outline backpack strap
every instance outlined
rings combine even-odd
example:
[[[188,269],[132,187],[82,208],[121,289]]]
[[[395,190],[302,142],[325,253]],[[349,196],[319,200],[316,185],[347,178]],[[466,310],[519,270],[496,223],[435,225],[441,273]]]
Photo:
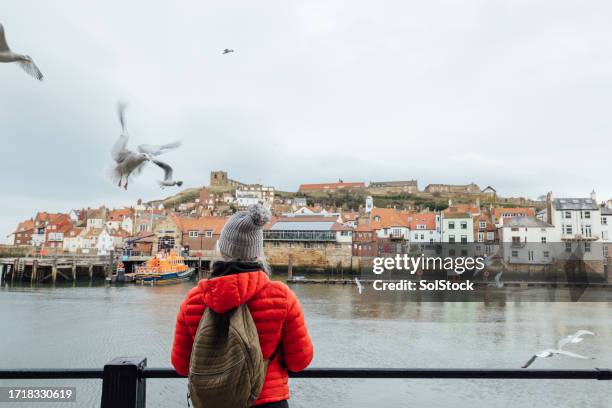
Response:
[[[268,361],[268,364],[271,364],[272,362],[279,353],[281,350],[282,346],[281,342],[279,342],[276,348],[267,361]],[[283,365],[282,361],[281,360],[280,364]]]

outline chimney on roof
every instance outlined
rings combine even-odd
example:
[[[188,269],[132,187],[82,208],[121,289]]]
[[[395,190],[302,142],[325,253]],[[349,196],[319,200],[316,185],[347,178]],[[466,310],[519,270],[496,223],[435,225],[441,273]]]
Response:
[[[594,189],[593,189],[590,195],[590,196],[593,201],[594,202],[596,203],[597,202],[596,197],[596,193]]]
[[[452,199],[449,198],[448,202],[448,206],[451,207],[452,205]]]
[[[546,199],[546,218],[547,216],[546,222],[552,225],[552,209],[553,195],[551,191],[550,190],[547,194]]]
[[[476,206],[479,210],[480,208],[480,199],[481,198],[477,197],[476,202]]]

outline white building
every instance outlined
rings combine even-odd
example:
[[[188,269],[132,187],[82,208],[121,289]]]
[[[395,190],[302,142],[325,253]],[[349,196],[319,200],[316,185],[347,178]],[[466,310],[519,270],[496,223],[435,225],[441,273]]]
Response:
[[[561,232],[560,239],[564,241],[594,241],[601,240],[602,236],[602,226],[601,211],[593,192],[591,198],[560,198],[552,200],[552,197],[549,193],[549,223],[553,225]]]
[[[504,219],[504,224],[499,229],[500,242],[504,250],[504,259],[510,263],[531,264],[550,264],[555,260],[564,249],[560,245],[560,231],[552,225],[540,220],[535,217],[523,216]]]
[[[85,235],[86,231],[81,228],[74,227],[64,235],[63,244],[63,250],[73,253],[81,252],[85,246],[84,241],[86,240]]]
[[[441,233],[440,229],[441,221],[440,215],[432,212],[433,213],[420,213],[414,214],[409,217],[410,228],[409,237],[409,241],[412,243],[437,243],[441,241]]]
[[[250,205],[260,203],[269,208],[273,205],[275,191],[274,187],[267,187],[259,185],[249,185],[238,188],[235,193],[237,204],[239,208],[246,208]]]
[[[115,247],[115,240],[113,236],[109,232],[106,228],[103,228],[97,236],[95,240],[95,244],[93,246],[97,251],[97,255],[108,255]]]
[[[446,243],[474,243],[474,228],[472,215],[467,213],[455,212],[443,212],[441,219],[441,242]]]
[[[612,205],[609,207],[602,207],[600,211],[601,213],[601,235],[602,241],[608,243],[612,242]]]

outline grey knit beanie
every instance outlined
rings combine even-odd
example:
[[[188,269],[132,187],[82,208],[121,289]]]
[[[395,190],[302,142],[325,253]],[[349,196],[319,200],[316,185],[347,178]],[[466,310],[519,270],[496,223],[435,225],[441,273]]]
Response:
[[[250,205],[247,211],[241,211],[236,213],[230,217],[222,229],[218,243],[219,249],[223,255],[238,260],[249,260],[257,258],[263,255],[263,227],[271,218],[270,212],[260,204]]]

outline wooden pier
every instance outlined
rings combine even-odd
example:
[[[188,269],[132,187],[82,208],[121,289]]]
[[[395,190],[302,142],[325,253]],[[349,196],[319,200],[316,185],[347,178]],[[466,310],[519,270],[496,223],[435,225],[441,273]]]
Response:
[[[118,261],[131,266],[140,264],[148,260],[150,256],[117,257],[112,254],[100,256],[76,256],[64,255],[48,257],[12,257],[0,258],[0,282],[21,283],[19,282],[40,283],[72,282],[81,281],[109,280],[114,272]],[[199,277],[209,269],[211,259],[202,257],[185,257],[186,264],[196,269]]]
[[[55,283],[59,280],[69,282],[74,282],[78,280],[87,280],[92,281],[99,278],[103,279],[110,273],[112,266],[112,257],[108,256],[92,257],[84,257],[42,257],[0,258],[0,281],[4,281],[13,283],[20,282],[40,283],[47,282]]]

